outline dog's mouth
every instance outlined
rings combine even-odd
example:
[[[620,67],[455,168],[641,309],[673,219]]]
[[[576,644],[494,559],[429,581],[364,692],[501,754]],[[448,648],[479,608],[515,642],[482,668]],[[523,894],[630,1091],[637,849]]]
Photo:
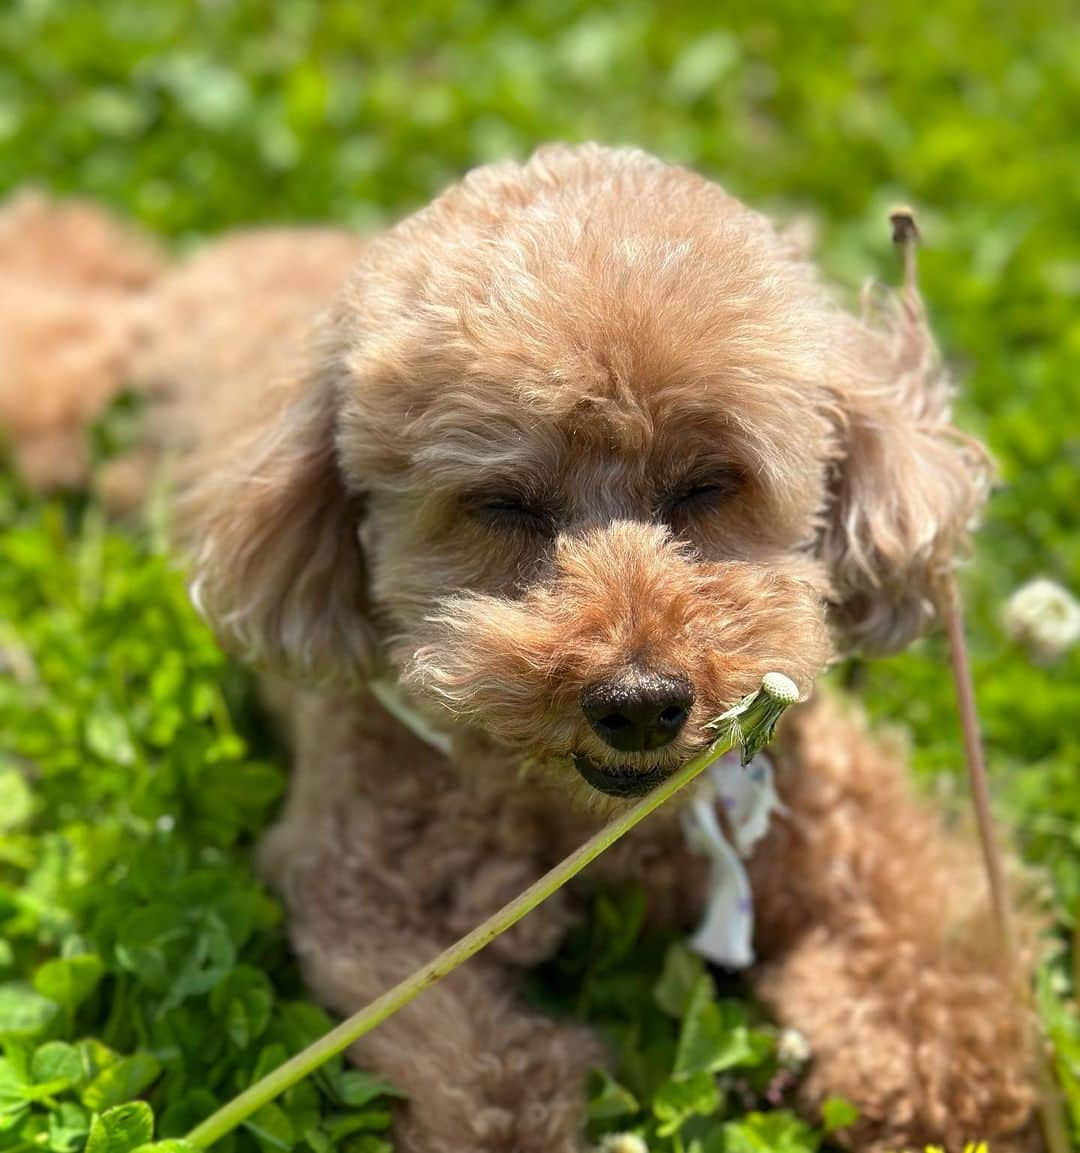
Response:
[[[620,767],[603,766],[584,756],[575,754],[572,759],[575,769],[590,786],[609,796],[624,798],[641,796],[651,790],[668,776],[668,770],[659,764],[642,768],[626,766]]]

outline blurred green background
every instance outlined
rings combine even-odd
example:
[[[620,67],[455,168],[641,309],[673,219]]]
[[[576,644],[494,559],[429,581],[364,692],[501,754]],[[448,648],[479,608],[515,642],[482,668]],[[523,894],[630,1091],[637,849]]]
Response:
[[[820,261],[852,301],[866,278],[897,279],[886,214],[897,201],[915,205],[923,230],[922,285],[943,350],[961,378],[960,423],[989,441],[1002,481],[965,577],[976,675],[999,812],[1027,860],[1051,877],[1058,952],[1044,973],[1040,991],[1074,1109],[1079,1117],[1080,1037],[1070,1000],[1080,879],[1080,652],[1043,667],[1006,638],[998,616],[1009,593],[1039,574],[1080,589],[1080,211],[1080,18],[1067,0],[946,0],[921,7],[843,0],[599,5],[570,0],[362,3],[355,0],[7,0],[0,8],[0,194],[28,183],[99,199],[184,246],[229,226],[276,220],[326,220],[372,228],[419,205],[472,165],[516,155],[554,138],[634,144],[702,170],[761,208],[814,221]],[[80,583],[90,510],[43,506],[8,492],[3,502],[9,575],[0,614],[33,654],[53,643],[42,621],[65,604],[74,628],[87,624]],[[879,718],[909,727],[917,769],[948,808],[962,813],[961,755],[942,645],[933,637],[901,657],[848,671]],[[26,754],[15,734],[50,707],[94,708],[111,701],[89,751],[108,761],[127,698],[101,686],[100,654],[79,651],[59,658],[48,704],[10,683],[0,694],[6,742]],[[104,577],[146,612],[161,573],[152,554],[99,526],[97,559],[114,558]],[[19,973],[66,938],[32,920],[6,962]],[[44,789],[26,810],[34,836],[62,827],[57,798]],[[187,622],[170,638],[180,661],[212,661]],[[10,907],[38,865],[13,865],[1,854]],[[265,796],[223,840],[230,847],[264,820]],[[135,731],[126,738],[137,763],[157,764],[154,742]]]

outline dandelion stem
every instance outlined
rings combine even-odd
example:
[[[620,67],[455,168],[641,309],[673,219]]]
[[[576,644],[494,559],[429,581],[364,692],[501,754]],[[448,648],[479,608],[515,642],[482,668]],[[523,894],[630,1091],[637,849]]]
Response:
[[[628,809],[613,818],[606,826],[496,913],[420,969],[225,1104],[188,1134],[187,1141],[199,1148],[207,1148],[275,1098],[370,1031],[489,944],[559,889],[627,832],[735,746],[759,737],[754,719],[761,716],[769,723],[798,697],[792,682],[778,674],[768,674],[759,692],[739,710],[743,725],[728,724],[714,743]]]
[[[974,689],[964,634],[961,601],[954,576],[949,572],[942,582],[940,600],[948,640],[952,670],[964,743],[970,790],[994,914],[1001,942],[1007,975],[1026,1005],[1032,1005],[1033,999],[1020,963],[1002,854],[995,830],[990,801],[988,777],[975,700]],[[1068,1153],[1070,1145],[1065,1122],[1061,1094],[1050,1057],[1043,1049],[1040,1036],[1037,1063],[1039,1087],[1038,1116],[1048,1150],[1052,1153]]]
[[[995,831],[990,800],[988,778],[975,699],[973,682],[964,635],[959,596],[954,577],[950,574],[944,581],[941,600],[965,752],[969,784],[992,904],[1005,958],[1011,973],[1018,970],[1017,948],[1001,851]]]
[[[994,826],[985,758],[964,631],[961,599],[953,571],[947,568],[941,573],[937,593],[938,607],[945,626],[965,752],[970,791],[994,915],[1001,943],[1007,978],[1037,1020],[1032,994],[1020,963],[1002,854]],[[1068,1153],[1070,1147],[1061,1096],[1052,1061],[1039,1036],[1036,1040],[1038,1047],[1036,1059],[1039,1088],[1038,1117],[1049,1153]],[[892,211],[893,242],[901,251],[904,263],[902,302],[912,320],[922,317],[923,307],[917,281],[917,243],[920,235],[912,209],[904,207]]]

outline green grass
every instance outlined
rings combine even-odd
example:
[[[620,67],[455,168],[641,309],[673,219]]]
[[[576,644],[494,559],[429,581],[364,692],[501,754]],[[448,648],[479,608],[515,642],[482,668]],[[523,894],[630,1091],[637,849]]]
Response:
[[[913,202],[922,217],[922,285],[945,351],[965,379],[960,422],[989,441],[1003,477],[965,579],[976,677],[1000,815],[1027,859],[1049,877],[1059,951],[1042,975],[1039,991],[1080,1138],[1080,1035],[1071,988],[1080,882],[1080,783],[1075,701],[1080,652],[1044,669],[1005,639],[997,617],[1009,592],[1039,573],[1079,588],[1080,235],[1077,220],[1080,26],[1071,3],[944,0],[915,14],[906,6],[850,2],[687,4],[665,10],[633,0],[609,7],[568,0],[377,5],[347,0],[94,0],[11,0],[0,9],[0,193],[29,182],[97,197],[184,245],[227,226],[259,220],[326,219],[369,227],[418,205],[471,164],[526,152],[547,138],[633,143],[707,171],[747,198],[782,215],[811,210],[819,224],[821,261],[853,297],[865,277],[896,278],[885,216],[894,201]],[[284,787],[280,754],[254,720],[244,677],[220,657],[153,543],[106,528],[92,506],[34,501],[4,483],[0,498],[0,1024],[0,1149],[79,1153],[98,1114],[90,1153],[122,1153],[150,1137],[175,1137],[326,1023],[302,992],[284,948],[279,909],[251,877],[250,847]],[[604,896],[536,994],[604,1025],[619,1043],[619,1081],[594,1084],[592,1130],[643,1127],[661,1150],[809,1149],[821,1136],[782,1110],[790,1081],[774,1031],[736,989],[717,990],[671,943],[643,936],[634,896]],[[910,728],[916,769],[947,806],[963,808],[960,747],[940,640],[928,639],[903,656],[858,670],[874,715]],[[376,1152],[386,1148],[387,1099],[376,1082],[336,1064],[235,1137],[234,1149]]]

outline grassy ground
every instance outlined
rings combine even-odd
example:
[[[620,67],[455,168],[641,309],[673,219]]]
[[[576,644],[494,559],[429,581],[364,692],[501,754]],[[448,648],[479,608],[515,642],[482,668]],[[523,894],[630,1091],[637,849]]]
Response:
[[[573,0],[375,5],[346,0],[11,0],[0,8],[0,193],[30,181],[100,198],[184,245],[229,225],[274,219],[329,219],[369,227],[419,204],[468,166],[557,138],[635,143],[712,173],[739,193],[782,214],[813,212],[823,264],[853,293],[867,276],[896,277],[884,216],[897,199],[915,203],[924,225],[923,284],[945,351],[965,376],[961,421],[990,442],[1003,478],[966,579],[975,666],[999,809],[1026,858],[1048,876],[1060,950],[1041,976],[1040,995],[1080,1137],[1080,1051],[1070,949],[1080,897],[1080,787],[1075,699],[1080,652],[1050,667],[1035,664],[1003,635],[998,614],[1010,591],[1040,573],[1080,587],[1077,515],[1080,244],[1077,221],[1080,25],[1069,2],[942,0],[914,17],[904,6],[835,0],[814,7],[777,0],[659,8],[633,0],[608,8]],[[226,665],[190,611],[152,536],[121,536],[79,501],[36,503],[3,481],[0,499],[0,1013],[0,1150],[80,1151],[96,1114],[91,1153],[123,1153],[151,1136],[173,1137],[323,1026],[321,1014],[304,1000],[283,948],[279,910],[251,879],[247,849],[282,791],[282,766],[251,717],[243,677]],[[813,1131],[782,1109],[799,1062],[742,998],[717,988],[670,942],[641,938],[635,897],[608,895],[536,994],[607,1025],[622,1051],[619,1079],[593,1085],[593,1130],[639,1128],[662,1150],[809,1150],[848,1118],[839,1102]],[[385,1151],[387,1088],[337,1064],[236,1135],[233,1150]],[[917,770],[947,805],[961,807],[959,747],[940,641],[929,640],[904,656],[856,671],[875,715],[910,727]]]

